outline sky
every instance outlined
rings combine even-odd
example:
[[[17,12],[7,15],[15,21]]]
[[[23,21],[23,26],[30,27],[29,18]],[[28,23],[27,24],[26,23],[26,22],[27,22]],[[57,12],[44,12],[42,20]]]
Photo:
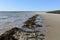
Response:
[[[59,10],[60,8],[60,0],[0,0],[0,11],[46,11],[55,10]]]

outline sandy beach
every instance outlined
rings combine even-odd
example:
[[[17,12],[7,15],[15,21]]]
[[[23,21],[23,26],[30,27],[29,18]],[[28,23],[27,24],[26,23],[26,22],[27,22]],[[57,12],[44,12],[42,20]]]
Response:
[[[48,26],[47,27],[46,33],[45,40],[60,40],[60,31],[59,33],[60,29],[60,14],[56,14],[46,13],[39,13],[42,17],[44,25]]]

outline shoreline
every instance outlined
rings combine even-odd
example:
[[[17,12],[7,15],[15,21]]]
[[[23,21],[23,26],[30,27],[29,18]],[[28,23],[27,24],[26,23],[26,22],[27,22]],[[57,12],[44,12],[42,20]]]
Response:
[[[56,39],[60,40],[60,31],[59,33],[60,27],[60,14],[55,14],[42,12],[40,13],[34,13],[36,14],[40,14],[42,18],[43,23],[46,27],[46,32],[45,39],[43,40],[58,40]],[[5,30],[10,30],[12,28],[2,28],[4,29],[0,29],[0,30],[4,31],[3,30],[7,31]]]

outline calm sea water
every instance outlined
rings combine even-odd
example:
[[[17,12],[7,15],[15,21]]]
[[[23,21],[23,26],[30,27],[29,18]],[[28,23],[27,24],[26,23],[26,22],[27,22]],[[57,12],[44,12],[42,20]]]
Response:
[[[14,26],[18,27],[23,25],[23,22],[27,21],[26,20],[36,14],[33,12],[26,12],[14,13],[2,13],[1,11],[0,16],[0,34],[6,31],[7,30],[1,30],[7,28],[16,27]]]
[[[21,12],[23,13],[0,13],[0,22],[4,22],[10,20],[15,20],[17,18],[22,18],[23,19],[27,17],[29,18],[31,16],[35,14],[33,13],[25,13]]]

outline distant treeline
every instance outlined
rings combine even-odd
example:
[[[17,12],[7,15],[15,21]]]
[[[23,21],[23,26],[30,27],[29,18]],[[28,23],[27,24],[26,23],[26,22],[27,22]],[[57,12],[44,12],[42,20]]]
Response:
[[[60,14],[60,10],[57,10],[53,11],[49,11],[46,13],[51,13]]]
[[[34,12],[36,11],[0,11],[0,13],[27,13]]]

